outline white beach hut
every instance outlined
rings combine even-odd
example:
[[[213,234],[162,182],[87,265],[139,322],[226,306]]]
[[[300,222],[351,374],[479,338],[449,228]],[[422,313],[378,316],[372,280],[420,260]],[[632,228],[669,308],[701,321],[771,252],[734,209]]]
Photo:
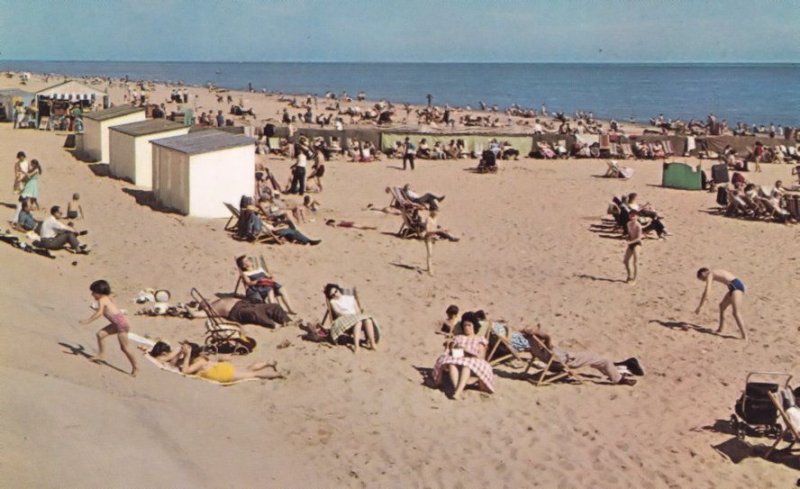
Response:
[[[164,119],[150,119],[111,127],[109,135],[110,150],[109,173],[115,177],[130,180],[137,186],[148,189],[152,189],[153,150],[150,141],[154,139],[159,139],[188,134],[190,128],[182,124]]]
[[[84,127],[84,133],[82,141],[82,151],[85,157],[91,161],[107,163],[110,157],[109,144],[109,127],[146,120],[145,108],[136,107],[125,105],[83,115]]]
[[[215,130],[206,130],[169,138],[152,140],[153,152],[153,192],[157,202],[164,207],[176,210],[185,215],[208,218],[228,217],[229,213],[223,203],[238,203],[242,195],[252,195],[255,183],[255,162],[254,139],[248,137]]]

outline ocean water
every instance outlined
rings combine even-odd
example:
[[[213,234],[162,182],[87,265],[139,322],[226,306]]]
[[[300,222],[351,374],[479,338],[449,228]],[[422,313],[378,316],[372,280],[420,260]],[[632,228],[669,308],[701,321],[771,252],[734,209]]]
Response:
[[[0,70],[26,70],[31,72],[82,75],[86,74],[163,81],[180,81],[195,85],[213,84],[232,89],[247,89],[250,82],[254,89],[297,94],[323,94],[329,90],[339,94],[345,91],[352,96],[363,89],[369,98],[423,104],[430,93],[434,104],[478,107],[480,101],[503,108],[513,104],[540,109],[543,102],[549,111],[592,111],[598,118],[645,121],[662,113],[668,118],[703,119],[711,112],[733,124],[739,121],[751,123],[800,126],[800,63],[782,64],[499,64],[453,63],[271,63],[175,62],[130,62],[0,61]]]

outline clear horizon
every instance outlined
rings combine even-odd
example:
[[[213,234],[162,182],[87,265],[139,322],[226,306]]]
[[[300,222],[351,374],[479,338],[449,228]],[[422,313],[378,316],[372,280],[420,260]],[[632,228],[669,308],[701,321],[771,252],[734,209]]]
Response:
[[[212,62],[464,63],[800,63],[800,0],[782,0],[757,4],[744,0],[720,2],[664,2],[657,0],[592,2],[588,0],[505,0],[499,3],[476,0],[407,0],[403,2],[344,0],[329,2],[321,0],[298,0],[290,3],[282,0],[169,0],[107,1],[73,0],[66,9],[61,0],[0,0],[0,11],[11,14],[0,16],[0,59],[13,61]]]

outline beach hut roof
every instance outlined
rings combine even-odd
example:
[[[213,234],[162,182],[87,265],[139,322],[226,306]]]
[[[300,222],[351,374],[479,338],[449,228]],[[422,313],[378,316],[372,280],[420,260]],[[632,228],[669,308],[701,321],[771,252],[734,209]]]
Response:
[[[53,95],[66,94],[93,95],[100,97],[104,95],[104,92],[90,87],[74,80],[68,80],[46,88],[35,93],[38,96],[52,97]]]
[[[148,120],[135,122],[121,125],[113,126],[109,129],[131,136],[142,136],[175,130],[186,127],[182,124],[165,119],[150,119]]]
[[[155,140],[151,141],[153,144],[190,155],[203,153],[244,146],[252,146],[256,140],[246,136],[231,134],[226,132],[214,130],[208,130],[184,135]]]
[[[99,121],[103,121],[139,112],[144,112],[146,108],[140,107],[135,107],[128,105],[123,105],[88,114],[84,114],[83,118]]]

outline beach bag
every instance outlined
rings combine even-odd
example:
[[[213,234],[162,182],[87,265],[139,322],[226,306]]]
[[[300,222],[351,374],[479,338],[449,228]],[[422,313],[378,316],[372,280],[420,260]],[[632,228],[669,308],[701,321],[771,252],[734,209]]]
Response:
[[[728,193],[727,188],[723,187],[718,187],[717,192],[716,201],[718,205],[725,207],[728,205]]]

